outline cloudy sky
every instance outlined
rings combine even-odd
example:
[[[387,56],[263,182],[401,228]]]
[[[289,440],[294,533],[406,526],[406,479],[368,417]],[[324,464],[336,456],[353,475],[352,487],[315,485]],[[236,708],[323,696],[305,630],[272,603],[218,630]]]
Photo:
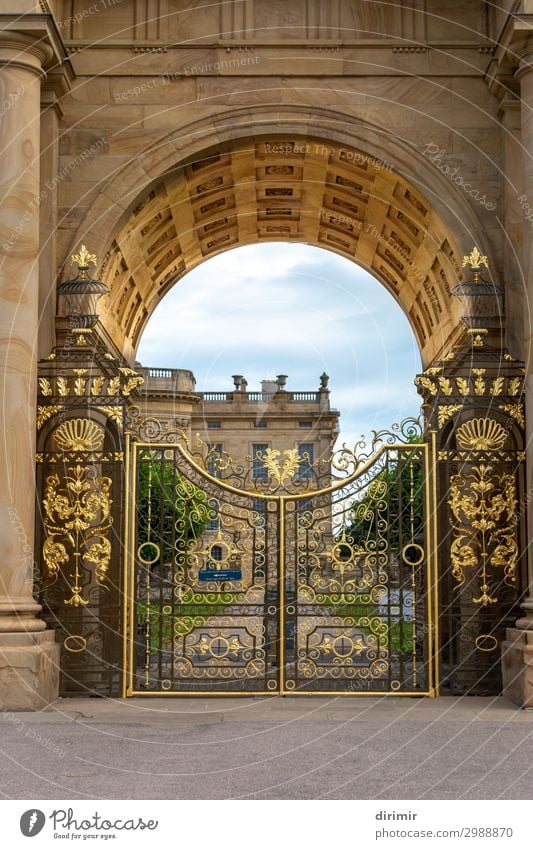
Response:
[[[390,294],[369,274],[351,262],[323,249],[302,245],[273,243],[236,248],[201,264],[170,290],[154,313],[141,340],[137,358],[143,365],[193,369],[199,391],[233,390],[232,374],[244,374],[251,392],[261,389],[261,380],[288,373],[287,390],[318,390],[321,372],[329,373],[332,405],[341,410],[341,440],[352,444],[361,434],[390,425],[408,415],[418,415],[419,403],[412,377],[421,369],[417,344],[406,318]]]

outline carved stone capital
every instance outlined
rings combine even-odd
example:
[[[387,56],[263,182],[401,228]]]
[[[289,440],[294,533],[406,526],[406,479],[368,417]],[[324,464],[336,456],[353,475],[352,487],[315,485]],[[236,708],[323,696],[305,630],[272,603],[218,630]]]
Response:
[[[75,76],[60,34],[51,16],[42,14],[29,14],[22,19],[20,15],[2,15],[2,30],[0,34],[0,67],[4,65],[22,67],[44,77],[53,68],[56,75],[64,76],[68,86]]]
[[[520,80],[527,74],[533,72],[533,36],[528,36],[521,39],[515,49],[519,62],[519,64],[515,74],[515,79]]]

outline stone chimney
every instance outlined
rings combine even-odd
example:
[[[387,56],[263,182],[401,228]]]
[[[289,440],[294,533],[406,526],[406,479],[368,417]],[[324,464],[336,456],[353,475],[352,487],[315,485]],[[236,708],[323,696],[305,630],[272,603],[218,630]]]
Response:
[[[271,380],[262,380],[261,384],[262,386],[262,391],[263,395],[274,395],[278,389],[278,385],[277,381],[270,379]]]

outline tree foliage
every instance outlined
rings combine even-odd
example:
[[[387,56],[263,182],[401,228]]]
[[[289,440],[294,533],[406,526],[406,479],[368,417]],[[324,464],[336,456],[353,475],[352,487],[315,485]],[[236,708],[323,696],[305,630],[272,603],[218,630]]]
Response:
[[[137,482],[137,502],[139,537],[140,543],[150,541],[160,548],[161,554],[159,559],[161,563],[171,563],[175,552],[187,550],[191,544],[201,536],[212,517],[212,513],[207,496],[202,490],[182,475],[171,463],[162,462],[140,461]]]
[[[395,459],[389,458],[386,466],[376,474],[363,493],[351,506],[343,533],[339,535],[339,542],[342,536],[350,546],[366,548],[369,542],[374,542],[380,538],[387,538],[389,550],[397,550],[409,542],[420,542],[423,537],[424,511],[424,467],[418,452],[410,451],[400,451]],[[417,438],[410,441],[417,444],[422,441]]]

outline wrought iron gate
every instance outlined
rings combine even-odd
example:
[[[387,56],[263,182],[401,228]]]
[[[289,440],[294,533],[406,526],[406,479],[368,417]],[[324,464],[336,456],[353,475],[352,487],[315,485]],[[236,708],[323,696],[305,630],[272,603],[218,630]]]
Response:
[[[205,444],[190,454],[188,436],[153,418],[144,419],[131,399],[144,379],[100,344],[73,344],[69,337],[40,364],[37,416],[37,516],[34,595],[61,648],[60,694],[193,693],[424,693],[439,688],[446,693],[489,695],[501,692],[500,651],[506,630],[517,620],[527,584],[524,367],[507,352],[481,345],[481,335],[472,345],[459,346],[416,378],[424,403],[425,437],[416,422],[377,435],[369,449],[341,450],[314,463],[294,450],[267,451],[240,467]]]
[[[129,448],[130,492],[125,614],[124,694],[372,694],[434,695],[435,616],[432,586],[436,586],[431,504],[432,472],[429,448],[413,425],[405,432],[377,436],[368,455],[353,453],[344,448],[320,463],[305,462],[295,450],[269,451],[251,459],[250,468],[235,467],[229,458],[208,447],[193,456],[183,444],[132,442]],[[260,463],[263,475],[252,474]]]

